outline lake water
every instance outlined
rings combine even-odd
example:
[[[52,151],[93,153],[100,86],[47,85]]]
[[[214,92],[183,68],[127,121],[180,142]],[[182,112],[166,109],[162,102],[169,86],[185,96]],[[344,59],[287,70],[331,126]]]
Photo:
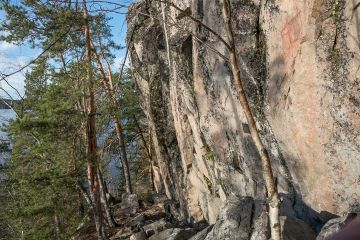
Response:
[[[9,144],[9,141],[8,136],[4,130],[3,129],[9,122],[10,120],[15,119],[16,115],[15,112],[10,109],[0,109],[0,144]],[[6,159],[8,159],[10,155],[10,153],[6,151],[2,151],[0,147],[0,165],[2,165],[5,163]],[[0,180],[4,177],[0,175]]]

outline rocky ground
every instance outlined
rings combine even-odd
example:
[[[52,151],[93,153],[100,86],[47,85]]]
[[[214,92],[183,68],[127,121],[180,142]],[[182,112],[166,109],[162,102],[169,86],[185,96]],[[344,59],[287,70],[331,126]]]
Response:
[[[231,196],[221,207],[219,216],[215,224],[209,225],[205,222],[189,224],[182,223],[176,220],[177,212],[177,204],[161,195],[154,195],[152,203],[140,201],[138,201],[136,195],[125,197],[122,202],[114,205],[112,208],[118,227],[107,229],[109,240],[210,240],[224,239],[233,240],[266,240],[270,239],[268,222],[265,205],[262,201],[257,201],[250,197],[239,198],[235,196]],[[281,227],[284,240],[314,240],[339,239],[330,237],[335,237],[344,229],[348,230],[344,238],[338,238],[350,240],[360,239],[360,232],[358,231],[360,223],[360,213],[359,209],[354,209],[344,216],[331,219],[324,225],[319,233],[301,220],[294,218],[283,216],[281,218]],[[85,234],[77,239],[96,240],[96,235],[94,227],[90,227]]]

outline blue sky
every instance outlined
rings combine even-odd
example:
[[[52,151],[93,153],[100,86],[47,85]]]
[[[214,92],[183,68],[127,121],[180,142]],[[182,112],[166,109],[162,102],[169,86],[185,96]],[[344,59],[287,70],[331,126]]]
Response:
[[[31,49],[28,45],[18,46],[0,41],[0,72],[8,74],[16,70],[25,65],[41,53],[41,49]],[[127,28],[125,18],[125,14],[113,13],[107,13],[108,16],[111,17],[110,23],[114,37],[114,41],[118,44],[125,46],[125,39]],[[30,69],[28,68],[23,71],[8,78],[9,83],[13,86],[19,91],[21,95],[24,95],[24,73]],[[0,81],[0,97],[4,97],[7,98],[7,95],[1,88],[5,89],[13,98],[19,98],[19,97],[15,90],[14,90],[3,81]],[[125,49],[114,52],[116,59],[114,65],[114,70],[119,69],[124,57],[125,53]],[[112,0],[115,2],[124,4],[129,5],[133,0]],[[88,5],[89,11],[94,10],[94,8],[99,8],[99,5],[95,6]],[[4,12],[0,11],[0,21],[4,20]],[[111,8],[111,6],[107,4],[103,4],[101,8]],[[125,13],[128,9],[121,9],[120,12]],[[19,0],[13,0],[13,2],[19,3]]]

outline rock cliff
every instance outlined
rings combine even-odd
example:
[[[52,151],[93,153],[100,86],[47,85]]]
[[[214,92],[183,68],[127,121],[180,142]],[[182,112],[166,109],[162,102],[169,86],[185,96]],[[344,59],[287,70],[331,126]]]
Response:
[[[341,214],[360,201],[360,54],[360,6],[356,1],[315,0],[293,1],[271,0],[231,0],[231,7],[239,64],[246,91],[262,137],[270,156],[281,199],[281,215],[302,219],[316,230],[330,217]],[[133,5],[128,14],[128,31],[127,42],[133,74],[143,97],[142,107],[148,119],[154,153],[156,157],[152,163],[156,190],[165,194],[179,204],[179,217],[190,223],[204,220],[213,224],[218,217],[221,203],[233,195],[241,197],[247,196],[260,200],[266,200],[266,194],[259,157],[250,135],[248,125],[237,97],[234,84],[226,58],[228,53],[223,43],[201,25],[190,19],[188,13],[211,28],[226,40],[227,36],[223,20],[219,0],[170,0],[184,12],[180,11],[169,4],[156,1],[144,1]]]

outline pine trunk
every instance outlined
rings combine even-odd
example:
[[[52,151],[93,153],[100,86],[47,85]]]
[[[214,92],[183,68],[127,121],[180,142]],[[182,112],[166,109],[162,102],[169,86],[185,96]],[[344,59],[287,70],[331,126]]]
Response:
[[[130,170],[127,157],[125,141],[123,130],[120,119],[116,113],[120,108],[120,107],[116,98],[115,90],[114,90],[111,72],[110,65],[106,59],[104,58],[107,65],[108,76],[106,76],[104,68],[102,63],[101,63],[99,55],[94,50],[94,56],[98,66],[103,82],[106,91],[110,100],[112,109],[112,114],[111,116],[115,124],[115,129],[119,147],[120,151],[120,157],[122,165],[125,181],[126,193],[133,193],[130,175]]]
[[[58,214],[57,209],[55,209],[54,216],[55,231],[56,235],[56,240],[60,240],[61,238],[60,222]]]
[[[86,51],[85,60],[87,67],[87,96],[86,103],[87,125],[87,129],[86,133],[87,139],[86,149],[87,155],[87,176],[89,184],[89,191],[93,206],[94,219],[98,238],[100,240],[106,239],[103,226],[103,221],[100,198],[100,188],[99,181],[97,173],[97,158],[96,154],[97,149],[96,136],[96,129],[95,106],[94,85],[92,73],[91,58],[91,54],[90,31],[88,21],[88,13],[86,5],[86,0],[83,0],[83,8],[85,24],[83,29],[86,42]]]

